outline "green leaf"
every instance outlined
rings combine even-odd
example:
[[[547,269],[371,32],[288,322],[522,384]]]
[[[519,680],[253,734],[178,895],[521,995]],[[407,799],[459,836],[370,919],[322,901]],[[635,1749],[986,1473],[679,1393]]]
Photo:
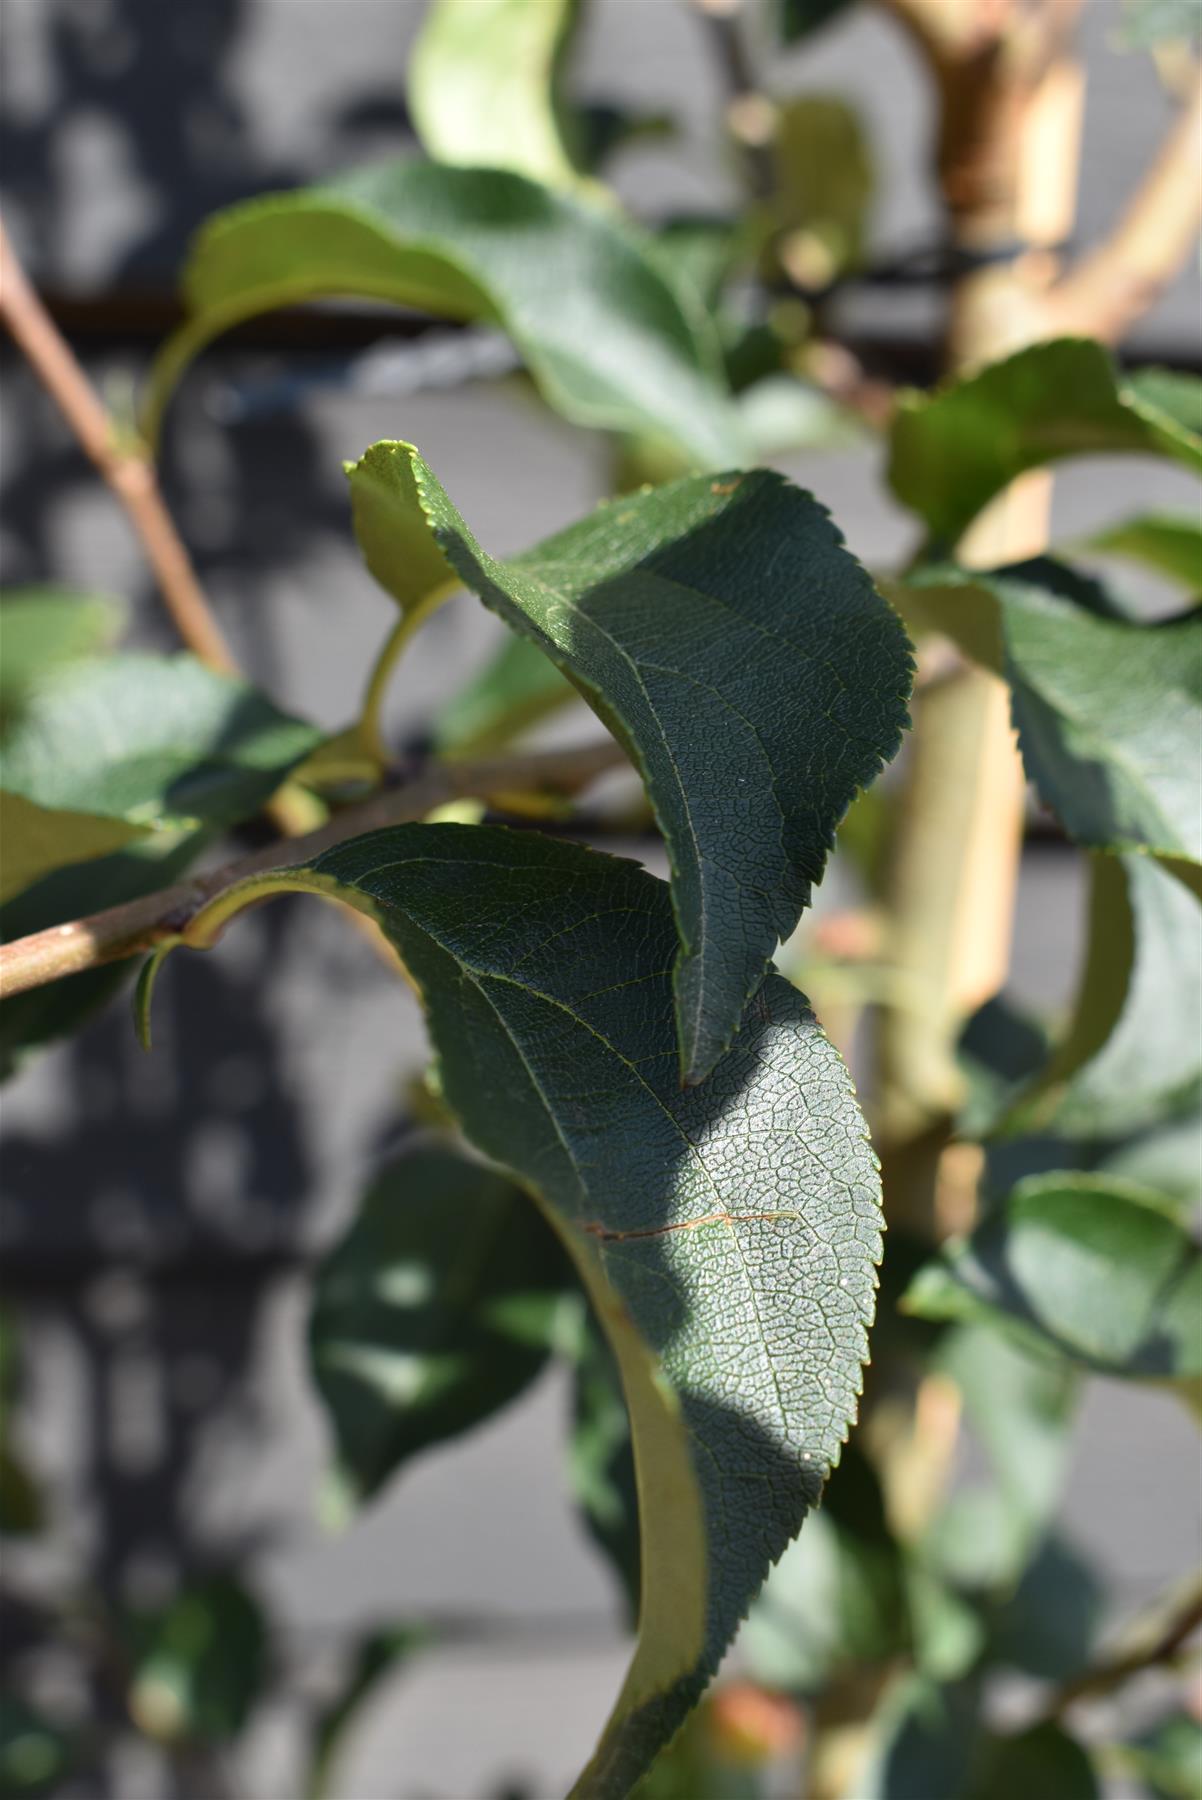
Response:
[[[1085,539],[1083,548],[1136,562],[1184,586],[1194,594],[1202,594],[1202,523],[1195,516],[1143,513]]]
[[[781,35],[786,43],[792,43],[806,37],[850,8],[857,0],[770,0],[776,11]]]
[[[0,901],[9,899],[56,869],[108,855],[149,833],[149,827],[91,813],[41,807],[20,795],[0,788]]]
[[[107,597],[95,596],[48,584],[9,590],[0,595],[0,730],[6,730],[20,712],[30,692],[74,661],[85,660],[109,648],[124,627],[126,610],[121,602]]]
[[[150,434],[181,372],[206,342],[242,320],[282,306],[335,295],[381,300],[452,319],[490,321],[508,332],[546,401],[578,425],[617,431],[649,431],[669,437],[707,468],[741,460],[737,426],[719,374],[717,350],[703,309],[685,288],[678,289],[632,226],[512,173],[406,162],[361,171],[335,185],[270,196],[229,209],[210,220],[195,240],[183,275],[188,320],[162,350],[152,381],[148,426]]]
[[[909,648],[901,629],[817,501],[770,472],[686,480],[607,505],[523,555],[500,564],[482,550],[436,478],[411,445],[382,442],[351,470],[351,483],[392,484],[399,542],[411,535],[415,492],[428,529],[465,583],[560,668],[633,756],[666,839],[682,949],[674,979],[684,1080],[701,1081],[725,1049],[778,941],[790,934],[822,871],[840,816],[899,746],[910,676]]]
[[[396,827],[338,847],[309,865],[238,885],[197,915],[186,941],[203,947],[239,908],[279,890],[313,891],[363,908],[386,930],[423,994],[446,1099],[479,1149],[532,1189],[567,1244],[621,1366],[639,1474],[643,1580],[639,1646],[613,1717],[575,1793],[610,1800],[628,1790],[695,1703],[759,1585],[814,1503],[855,1408],[879,1254],[879,1187],[845,1068],[793,987],[770,974],[755,995],[734,1048],[700,1089],[679,1088],[670,976],[676,941],[668,888],[633,865],[535,834],[450,825]]]
[[[1100,1800],[1101,1791],[1093,1765],[1085,1749],[1057,1724],[1043,1723],[1014,1736],[992,1736],[984,1738],[978,1748],[973,1777],[965,1800],[1014,1800],[1017,1795],[1026,1800]]]
[[[34,1795],[52,1790],[62,1791],[61,1785],[71,1771],[75,1758],[68,1737],[48,1719],[10,1693],[0,1692],[0,1796]]]
[[[572,1360],[574,1378],[572,1419],[568,1450],[569,1484],[587,1529],[609,1561],[617,1577],[632,1625],[637,1623],[641,1582],[638,1503],[631,1431],[618,1367],[602,1331],[591,1313],[585,1317]]]
[[[499,749],[578,696],[572,685],[534,642],[508,632],[496,655],[439,711],[433,727],[434,744],[440,753],[479,754]]]
[[[1034,563],[988,574],[936,568],[888,590],[913,630],[935,629],[951,637],[968,655],[1006,677],[1011,686],[1013,714],[1027,774],[1077,842],[1104,849],[1139,849],[1202,861],[1202,775],[1196,749],[1202,733],[1202,610],[1149,625],[1099,615],[1078,604],[1072,572],[1042,558]]]
[[[383,1681],[429,1642],[430,1633],[420,1625],[403,1625],[367,1633],[356,1645],[342,1687],[317,1716],[313,1724],[308,1772],[305,1787],[305,1800],[325,1800],[331,1792],[333,1766],[347,1732],[359,1716],[364,1703],[377,1693]]]
[[[804,289],[821,290],[860,259],[875,179],[871,153],[855,109],[836,96],[808,93],[778,106],[771,146],[774,187],[764,206],[763,227],[772,234],[768,256]]]
[[[265,1675],[266,1631],[262,1614],[250,1594],[230,1577],[218,1576],[184,1587],[160,1613],[138,1616],[129,1623],[133,1664],[128,1704],[136,1725],[148,1736],[167,1744],[190,1741],[223,1742],[239,1734],[257,1699]]]
[[[61,808],[167,831],[207,826],[226,827],[252,815],[271,797],[293,766],[314,749],[321,735],[315,728],[281,712],[243,680],[214,673],[187,655],[165,658],[129,653],[78,666],[33,697],[18,727],[7,739],[0,754],[3,788],[43,808]]]
[[[560,88],[563,62],[579,12],[578,0],[432,0],[409,57],[407,91],[410,113],[422,143],[431,158],[448,165],[511,170],[555,188],[570,189],[582,184],[578,166],[565,138],[572,122]]]
[[[952,1246],[943,1259],[921,1269],[905,1298],[905,1309],[927,1318],[1002,1322],[1027,1343],[1050,1349],[1101,1374],[1178,1384],[1192,1394],[1202,1381],[1202,1253],[1158,1196],[1097,1175],[1063,1173],[1024,1181],[983,1219],[970,1238]]]
[[[1103,1617],[1105,1592],[1094,1569],[1071,1544],[1054,1535],[1044,1543],[1024,1571],[1016,1587],[993,1617],[990,1638],[990,1659],[1043,1680],[1062,1681],[1079,1672],[1090,1662]]]
[[[45,1507],[38,1483],[26,1464],[13,1434],[12,1421],[19,1381],[19,1346],[16,1322],[9,1310],[0,1310],[0,1535],[25,1536],[39,1531],[44,1521]],[[0,1749],[0,1766],[4,1759]]]
[[[868,1763],[856,1785],[856,1800],[928,1800],[967,1796],[972,1758],[980,1730],[980,1698],[978,1684],[971,1679],[940,1685],[922,1676],[910,1676],[896,1683],[875,1715]]]
[[[953,382],[929,395],[911,394],[901,398],[892,429],[889,481],[898,498],[924,519],[937,543],[953,544],[985,505],[1022,472],[1071,455],[1148,453],[1166,456],[1202,473],[1202,440],[1195,399],[1202,386],[1193,379],[1149,371],[1125,377],[1106,348],[1091,340],[1063,339],[1038,344]]]
[[[1195,1108],[1202,1091],[1202,1046],[1197,997],[1202,988],[1202,910],[1192,892],[1152,858],[1098,856],[1093,857],[1087,952],[1073,1015],[1061,1044],[1034,1086],[1016,1100],[1006,1127],[1012,1132],[1050,1131],[1085,1140],[1119,1138]]]
[[[1193,1800],[1202,1788],[1202,1722],[1184,1710],[1163,1716],[1122,1746],[1122,1763],[1144,1783],[1152,1800]]]
[[[376,1177],[348,1231],[317,1270],[308,1338],[313,1375],[333,1426],[341,1490],[355,1502],[368,1498],[415,1454],[464,1432],[520,1394],[543,1368],[570,1277],[562,1250],[527,1195],[511,1181],[446,1146],[424,1145],[409,1150]]]
[[[966,1423],[987,1467],[989,1480],[973,1475],[958,1483],[924,1535],[922,1555],[945,1579],[977,1590],[1002,1587],[1013,1581],[1045,1534],[1057,1510],[1067,1467],[1080,1384],[1074,1370],[1056,1357],[1031,1353],[988,1325],[965,1324],[945,1332],[934,1352],[932,1368],[955,1383],[961,1398]]]
[[[1163,43],[1190,42],[1202,34],[1202,0],[1124,0],[1124,19],[1120,43],[1135,48],[1153,48]]]
[[[1202,1209],[1202,1120],[1195,1109],[1182,1119],[1128,1139],[1103,1153],[1092,1166],[1107,1177],[1134,1183],[1176,1203],[1183,1219]]]

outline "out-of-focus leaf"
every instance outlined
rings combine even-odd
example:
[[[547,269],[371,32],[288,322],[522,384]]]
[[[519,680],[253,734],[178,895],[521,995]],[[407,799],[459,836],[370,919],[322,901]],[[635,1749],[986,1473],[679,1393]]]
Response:
[[[1195,1800],[1202,1787],[1202,1723],[1184,1710],[1166,1715],[1121,1746],[1122,1763],[1145,1784],[1150,1800]]]
[[[42,807],[18,794],[0,788],[0,902],[10,898],[59,868],[103,857],[149,834],[152,827],[98,814]]]
[[[684,446],[701,467],[742,461],[737,426],[719,372],[717,347],[704,311],[689,290],[677,288],[638,234],[609,213],[589,208],[512,172],[405,162],[357,172],[334,185],[269,196],[217,214],[196,237],[183,275],[188,320],[164,348],[154,373],[147,425],[150,432],[184,368],[207,342],[243,319],[286,305],[333,295],[377,299],[452,319],[490,321],[508,332],[545,399],[576,424],[615,431],[654,431]]]
[[[868,1763],[855,1785],[856,1800],[931,1800],[967,1796],[972,1763],[980,1732],[980,1692],[974,1679],[940,1685],[919,1675],[905,1678],[894,1687],[875,1716]]]
[[[1024,766],[1042,796],[1077,841],[1096,848],[1148,850],[1198,863],[1202,858],[1202,774],[1196,748],[1202,736],[1202,609],[1148,625],[1095,615],[1058,591],[1065,573],[1048,560],[990,574],[950,570],[924,571],[910,582],[889,589],[912,630],[937,629],[952,638],[967,654],[1008,679]]]
[[[856,0],[768,0],[777,17],[780,34],[786,43],[793,43],[802,39],[849,10]]]
[[[961,1395],[965,1418],[986,1459],[990,1478],[958,1484],[932,1523],[923,1543],[924,1557],[947,1579],[976,1590],[1000,1587],[1014,1579],[1046,1531],[1058,1505],[1071,1443],[1070,1434],[1080,1386],[1076,1373],[1058,1357],[1028,1352],[988,1325],[967,1324],[945,1333],[935,1351],[933,1367],[955,1383]]]
[[[774,186],[763,210],[763,228],[768,235],[767,255],[803,290],[821,290],[860,259],[875,180],[871,153],[856,110],[839,97],[807,93],[778,106],[771,146]]]
[[[1090,1660],[1103,1616],[1105,1593],[1093,1567],[1066,1541],[1052,1535],[1024,1570],[1018,1585],[994,1616],[991,1629],[990,1660],[1023,1670],[1027,1674],[1049,1681],[1063,1680],[1083,1669]]]
[[[17,1395],[19,1350],[17,1326],[12,1313],[0,1309],[0,1534],[14,1536],[31,1534],[41,1529],[44,1517],[44,1505],[40,1489],[14,1441],[12,1417]],[[0,1766],[4,1760],[0,1749]]]
[[[1136,562],[1184,586],[1194,595],[1202,595],[1202,521],[1187,515],[1147,514],[1133,517],[1086,539],[1083,548]]]
[[[703,1701],[674,1740],[632,1792],[632,1800],[766,1800],[765,1784],[759,1765],[765,1760],[762,1753],[757,1756],[726,1747],[719,1712],[726,1698],[726,1690],[722,1689]]]
[[[1165,43],[1188,42],[1202,36],[1202,0],[1125,0],[1121,42],[1134,48],[1151,48]]]
[[[430,157],[444,164],[510,170],[553,187],[570,189],[581,183],[578,163],[564,135],[571,132],[571,116],[561,89],[562,68],[579,10],[578,0],[432,0],[409,56],[407,88],[409,108],[420,139]]]
[[[1015,1101],[1008,1125],[1011,1131],[1049,1131],[1086,1140],[1114,1140],[1196,1108],[1202,1088],[1202,911],[1191,891],[1151,858],[1093,856],[1087,953],[1072,1018],[1059,1047],[1033,1087]]]
[[[1002,1323],[1027,1342],[1050,1349],[1102,1374],[1174,1384],[1193,1397],[1202,1382],[1202,1253],[1157,1195],[1094,1175],[1065,1173],[1026,1181],[986,1216],[969,1239],[952,1246],[943,1259],[921,1269],[903,1301],[907,1310],[926,1318]]]
[[[292,768],[318,744],[321,734],[313,727],[281,712],[245,681],[212,672],[190,656],[161,657],[127,654],[79,665],[33,697],[0,753],[3,788],[45,808],[62,808],[169,831],[203,824],[223,828],[253,814],[268,800]]]
[[[1016,1097],[1024,1091],[1048,1063],[1049,1037],[1041,1022],[1025,1014],[1001,994],[985,1002],[967,1022],[957,1046],[957,1058],[965,1079],[966,1091],[957,1122],[959,1133],[971,1139],[983,1138],[1009,1112]]]
[[[567,1258],[532,1201],[513,1181],[442,1145],[421,1145],[400,1156],[373,1180],[349,1229],[320,1266],[314,1286],[309,1338],[313,1374],[334,1431],[340,1487],[351,1501],[364,1501],[413,1456],[474,1426],[520,1394],[544,1366],[570,1273]]]
[[[341,1688],[314,1720],[304,1800],[326,1800],[331,1793],[333,1766],[347,1732],[359,1717],[363,1706],[378,1691],[382,1682],[429,1642],[429,1632],[419,1625],[404,1625],[367,1633],[355,1646]]]
[[[964,1800],[1041,1800],[1100,1800],[1101,1790],[1092,1762],[1082,1745],[1057,1724],[1043,1723],[1014,1736],[987,1736],[977,1747],[970,1785]]]
[[[641,1577],[638,1501],[630,1426],[617,1365],[601,1330],[590,1314],[585,1317],[573,1357],[574,1386],[572,1423],[568,1449],[568,1479],[584,1523],[616,1572],[631,1625],[637,1623]]]
[[[441,753],[479,754],[498,749],[567,703],[580,698],[575,688],[534,642],[509,632],[494,657],[438,712],[433,731],[435,745]]]
[[[643,1570],[639,1646],[613,1716],[574,1793],[583,1800],[627,1792],[675,1732],[701,1693],[769,1567],[799,1530],[841,1445],[859,1390],[879,1244],[879,1180],[847,1074],[798,993],[771,973],[753,996],[734,1047],[701,1088],[680,1088],[670,974],[677,941],[669,889],[633,864],[538,834],[449,824],[401,826],[340,845],[305,867],[253,878],[218,897],[188,925],[184,941],[203,947],[240,907],[281,891],[309,891],[359,906],[384,927],[422,991],[447,1102],[483,1153],[533,1187],[568,1247],[621,1367],[638,1472]],[[142,982],[144,1012],[158,955]]]
[[[1093,340],[1061,339],[1036,345],[946,385],[934,393],[902,396],[892,428],[889,481],[898,498],[924,520],[935,540],[950,547],[988,502],[1022,472],[1071,455],[1148,453],[1166,456],[1202,472],[1202,427],[1196,415],[1201,382],[1156,371],[1123,375],[1109,352]]]
[[[131,1619],[129,1629],[133,1664],[128,1699],[131,1716],[143,1734],[165,1743],[193,1740],[221,1742],[238,1735],[256,1702],[264,1679],[266,1659],[266,1629],[260,1609],[249,1593],[230,1577],[217,1576],[182,1589],[161,1612]]]
[[[1128,1139],[1105,1151],[1092,1165],[1099,1173],[1152,1190],[1179,1204],[1183,1217],[1202,1208],[1202,1121],[1195,1110],[1182,1119]]]
[[[121,601],[49,585],[6,590],[0,597],[0,731],[7,729],[20,711],[30,691],[71,663],[100,654],[115,642],[125,624],[126,610]]]
[[[816,501],[770,472],[684,480],[612,503],[525,553],[500,564],[482,550],[431,470],[408,444],[380,443],[351,470],[351,483],[369,479],[378,494],[390,484],[400,541],[413,531],[415,499],[431,536],[467,585],[562,670],[633,757],[666,839],[681,949],[674,977],[682,1072],[688,1083],[702,1080],[725,1049],[777,943],[791,932],[823,868],[837,823],[853,797],[896,751],[906,719],[911,653],[901,628]]]
[[[0,1796],[11,1797],[40,1794],[59,1787],[69,1774],[75,1759],[68,1737],[40,1713],[22,1702],[14,1695],[0,1692]]]

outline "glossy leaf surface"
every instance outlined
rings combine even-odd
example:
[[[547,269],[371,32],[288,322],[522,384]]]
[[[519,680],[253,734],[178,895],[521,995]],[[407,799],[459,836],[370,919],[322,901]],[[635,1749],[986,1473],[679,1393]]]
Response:
[[[76,661],[87,659],[109,648],[122,630],[126,611],[118,600],[48,585],[8,590],[0,595],[0,730],[6,730],[21,710],[29,694]]]
[[[694,1703],[771,1563],[799,1529],[854,1414],[880,1249],[878,1177],[846,1071],[793,987],[772,974],[757,992],[734,1048],[700,1089],[679,1088],[670,981],[676,939],[667,887],[631,864],[563,842],[495,828],[439,825],[399,827],[342,845],[307,867],[244,883],[213,903],[189,927],[188,941],[203,945],[242,904],[288,888],[317,892],[364,907],[388,932],[422,990],[446,1099],[477,1146],[533,1190],[570,1249],[622,1367],[639,1475],[643,1572],[640,1643],[620,1701],[577,1793],[607,1797],[627,1792]]]
[[[1197,417],[1197,381],[1156,371],[1124,376],[1107,350],[1090,339],[1061,339],[1035,345],[929,394],[904,397],[892,428],[889,479],[897,498],[922,517],[936,540],[950,547],[988,502],[1022,472],[1073,455],[1149,453],[1166,456],[1202,473],[1202,424]]]
[[[631,227],[514,173],[405,162],[364,170],[333,185],[268,196],[215,215],[194,242],[183,276],[188,319],[160,356],[152,384],[150,429],[183,369],[204,344],[242,319],[307,300],[338,295],[381,300],[451,319],[491,321],[509,333],[546,400],[575,423],[596,428],[660,433],[680,445],[703,467],[741,461],[737,427],[722,383],[708,321],[688,291],[677,288]]]
[[[610,504],[521,556],[499,563],[483,550],[428,466],[409,445],[381,443],[350,471],[351,484],[392,485],[399,542],[412,534],[414,495],[432,537],[466,584],[566,674],[635,759],[666,840],[681,944],[675,982],[682,1073],[688,1082],[702,1079],[724,1051],[777,943],[791,932],[821,873],[839,820],[854,796],[896,751],[906,716],[911,656],[901,628],[817,502],[779,477],[762,471],[715,481],[696,477]]]
[[[517,1396],[543,1368],[570,1275],[564,1254],[528,1196],[509,1179],[442,1145],[414,1147],[381,1172],[369,1189],[349,1230],[322,1264],[316,1278],[310,1326],[310,1352],[314,1377],[334,1429],[341,1487],[349,1499],[367,1499],[416,1453],[463,1432]]]

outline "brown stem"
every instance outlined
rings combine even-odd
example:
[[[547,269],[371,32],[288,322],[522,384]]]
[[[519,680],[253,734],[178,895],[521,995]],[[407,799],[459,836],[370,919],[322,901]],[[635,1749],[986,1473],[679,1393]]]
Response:
[[[1114,231],[1069,271],[1047,297],[1055,330],[1095,336],[1107,342],[1117,342],[1156,301],[1184,264],[1202,228],[1202,69],[1194,76],[1191,92],[1155,160]]]
[[[203,904],[237,880],[274,868],[304,862],[345,840],[382,827],[419,819],[436,807],[459,797],[503,795],[532,789],[570,796],[625,760],[617,744],[607,741],[573,750],[521,753],[481,760],[465,759],[438,763],[405,785],[380,791],[358,805],[346,808],[320,829],[282,844],[277,841],[243,858],[143,898],[16,940],[0,949],[0,996],[8,997],[150,949],[163,938],[181,929]]]
[[[123,446],[98,395],[31,285],[0,222],[0,317],[60,410],[79,443],[123,507],[141,543],[182,640],[200,660],[217,670],[232,672],[237,666],[197,579],[187,551],[163,502],[153,466],[139,451]]]
[[[747,192],[754,201],[770,195],[776,182],[771,140],[775,126],[776,108],[764,92],[748,52],[742,28],[741,0],[693,0],[693,5],[709,33],[726,92],[725,116],[727,128],[741,158]]]
[[[1186,1590],[1173,1596],[1166,1607],[1163,1603],[1157,1607],[1151,1618],[1139,1620],[1129,1634],[1127,1648],[1085,1670],[1056,1689],[1047,1711],[1047,1718],[1058,1719],[1073,1704],[1082,1699],[1103,1697],[1132,1677],[1150,1668],[1165,1666],[1174,1662],[1188,1640],[1202,1625],[1202,1587],[1196,1579]]]

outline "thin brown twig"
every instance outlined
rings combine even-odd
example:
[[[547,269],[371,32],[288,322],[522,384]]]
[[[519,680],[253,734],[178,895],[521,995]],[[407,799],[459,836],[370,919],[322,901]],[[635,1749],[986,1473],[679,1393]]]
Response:
[[[1146,1670],[1173,1664],[1192,1636],[1202,1625],[1202,1585],[1195,1579],[1185,1590],[1158,1604],[1150,1618],[1142,1616],[1130,1631],[1126,1648],[1088,1668],[1055,1689],[1046,1716],[1056,1720],[1073,1704],[1083,1699],[1104,1697],[1132,1677]]]
[[[233,673],[237,665],[200,586],[187,551],[164,504],[152,463],[139,450],[122,445],[106,408],[29,281],[0,222],[0,317],[59,409],[80,444],[126,512],[152,568],[164,600],[182,640],[200,660],[217,670]]]
[[[369,831],[422,818],[434,808],[458,798],[495,796],[530,790],[571,795],[625,760],[618,745],[609,740],[572,750],[516,753],[487,759],[446,761],[433,765],[406,784],[379,791],[361,803],[344,809],[320,829],[284,842],[277,841],[220,868],[117,907],[27,936],[0,948],[0,994],[6,998],[150,949],[165,937],[179,931],[206,902],[238,880],[275,868],[306,862],[334,845]]]

